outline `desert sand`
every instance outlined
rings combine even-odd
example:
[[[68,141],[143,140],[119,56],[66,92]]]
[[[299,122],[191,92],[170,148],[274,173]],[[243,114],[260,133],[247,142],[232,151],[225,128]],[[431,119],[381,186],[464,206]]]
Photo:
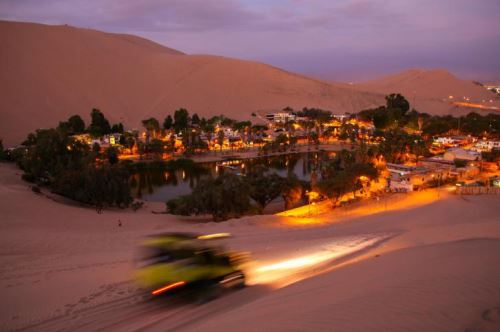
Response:
[[[443,71],[412,71],[364,84],[349,84],[323,81],[292,73],[261,63],[208,55],[189,55],[136,36],[109,33],[67,26],[53,26],[38,24],[0,21],[0,41],[2,48],[0,55],[0,110],[2,117],[0,124],[0,136],[7,146],[19,144],[28,133],[40,128],[50,128],[74,114],[80,114],[87,122],[92,108],[100,108],[112,122],[123,122],[128,129],[141,129],[141,120],[154,116],[161,121],[181,106],[204,117],[223,114],[231,118],[258,120],[250,114],[280,110],[287,106],[299,109],[306,107],[317,107],[341,114],[383,105],[385,93],[402,92],[411,101],[415,100],[418,111],[434,114],[463,113],[472,109],[454,107],[446,98],[452,94],[458,97],[469,96],[478,100],[487,99],[491,93],[469,81],[463,81]]]
[[[0,41],[2,48],[0,55],[1,88],[0,108],[3,120],[0,125],[0,135],[9,144],[16,144],[30,132],[38,128],[51,127],[73,114],[79,114],[88,119],[92,107],[100,108],[113,122],[122,121],[128,128],[141,128],[140,120],[154,116],[162,120],[181,106],[201,116],[223,115],[238,119],[250,119],[251,113],[261,110],[279,110],[287,106],[301,109],[305,106],[326,108],[339,113],[375,106],[384,101],[382,96],[378,94],[353,91],[347,87],[334,86],[328,83],[288,72],[260,63],[207,55],[186,55],[138,37],[127,36],[65,26],[51,26],[27,23],[0,22]]]
[[[150,212],[164,210],[163,204],[151,203],[135,213],[129,210],[106,210],[100,215],[92,209],[78,206],[33,193],[13,165],[0,164],[0,286],[2,293],[0,304],[0,330],[22,329],[36,331],[70,330],[77,331],[101,330],[114,331],[221,330],[268,331],[303,330],[376,331],[496,331],[500,326],[500,220],[500,198],[496,196],[477,196],[459,197],[445,190],[394,196],[387,204],[380,202],[378,208],[330,211],[308,219],[280,216],[252,216],[216,224]],[[247,267],[250,287],[224,296],[207,304],[178,303],[145,301],[132,280],[134,256],[137,244],[144,235],[166,231],[188,231],[200,233],[229,232],[234,236],[227,241],[232,249],[251,251],[254,262]]]
[[[500,105],[500,98],[496,94],[489,91],[477,83],[470,81],[461,79],[444,69],[425,70],[419,69],[412,69],[392,75],[386,76],[366,82],[355,84],[356,89],[363,91],[370,91],[383,94],[396,93],[401,93],[408,99],[412,107],[419,111],[437,115],[448,114],[462,115],[472,111],[487,112],[497,112]],[[483,110],[459,107],[453,102],[464,102],[485,105],[492,108],[488,110]]]

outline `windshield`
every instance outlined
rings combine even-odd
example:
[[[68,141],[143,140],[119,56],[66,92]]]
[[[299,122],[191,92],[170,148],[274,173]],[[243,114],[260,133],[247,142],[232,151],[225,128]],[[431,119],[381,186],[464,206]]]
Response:
[[[140,251],[139,262],[140,266],[146,266],[161,263],[171,263],[180,260],[193,257],[194,252],[189,250],[183,249],[176,249],[174,250],[161,247],[143,246]]]

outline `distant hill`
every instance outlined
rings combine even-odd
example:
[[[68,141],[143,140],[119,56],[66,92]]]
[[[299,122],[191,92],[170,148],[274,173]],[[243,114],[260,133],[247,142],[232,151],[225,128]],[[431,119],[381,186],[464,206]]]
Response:
[[[51,127],[74,114],[83,115],[86,121],[93,106],[101,109],[112,122],[122,121],[129,128],[140,128],[140,120],[153,116],[162,121],[165,116],[180,107],[185,107],[192,113],[197,112],[201,117],[222,114],[239,119],[251,119],[251,113],[264,109],[319,107],[338,113],[357,111],[383,103],[383,96],[378,93],[358,91],[347,85],[329,83],[288,72],[260,63],[206,55],[188,55],[136,36],[109,33],[71,27],[0,21],[0,76],[0,107],[2,119],[0,123],[0,137],[9,145],[21,142],[29,132],[38,128]]]
[[[497,97],[478,83],[460,79],[447,71],[442,69],[434,70],[428,70],[412,69],[393,75],[383,77],[378,79],[356,84],[356,89],[360,91],[369,91],[382,94],[397,93],[404,95],[417,110],[433,114],[460,114],[475,110],[471,108],[458,107],[453,102],[463,102],[486,105],[496,107],[500,105]]]

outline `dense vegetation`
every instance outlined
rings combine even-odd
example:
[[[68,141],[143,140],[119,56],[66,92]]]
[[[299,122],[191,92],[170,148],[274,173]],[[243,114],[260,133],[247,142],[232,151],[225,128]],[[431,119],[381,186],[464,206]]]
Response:
[[[483,115],[473,112],[461,117],[455,117],[450,115],[440,116],[432,116],[426,113],[420,113],[413,109],[409,111],[409,104],[404,97],[399,94],[392,94],[386,97],[386,105],[373,109],[365,110],[360,112],[356,115],[359,119],[373,121],[375,128],[382,131],[404,129],[407,131],[417,131],[425,137],[430,137],[449,133],[454,134],[469,134],[478,137],[494,137],[498,138],[500,134],[500,114],[492,114]]]
[[[373,162],[382,158],[391,163],[404,163],[428,154],[432,136],[440,134],[470,134],[476,136],[498,137],[500,132],[500,115],[495,114],[481,115],[474,112],[458,118],[450,116],[433,116],[411,109],[407,100],[399,94],[387,95],[385,105],[374,109],[366,110],[351,116],[363,121],[372,121],[376,130],[368,136],[366,128],[350,121],[342,121],[340,127],[324,126],[333,119],[331,112],[314,108],[305,108],[295,113],[291,108],[283,109],[294,113],[301,119],[276,125],[284,132],[262,146],[261,152],[294,150],[298,139],[294,131],[300,127],[310,143],[319,145],[320,139],[335,135],[340,139],[358,143],[355,151],[342,151],[333,159],[314,171],[320,175],[318,180],[313,176],[310,184],[301,182],[292,174],[286,177],[271,173],[264,167],[256,167],[243,176],[223,174],[215,178],[205,177],[196,182],[192,194],[167,201],[168,210],[175,214],[211,214],[215,221],[250,213],[261,213],[271,201],[280,196],[284,199],[287,209],[303,198],[307,189],[313,189],[334,202],[347,193],[356,191],[379,176]],[[189,173],[203,175],[203,170],[190,159],[181,159],[164,162],[160,160],[164,152],[175,152],[175,138],[181,136],[185,155],[207,150],[210,143],[218,143],[221,147],[227,139],[223,130],[216,130],[220,125],[238,131],[243,142],[262,142],[267,126],[255,125],[248,121],[237,121],[221,115],[206,119],[181,108],[169,115],[161,122],[154,118],[143,119],[142,123],[146,131],[145,139],[138,139],[138,132],[125,132],[122,123],[111,124],[100,110],[94,108],[90,115],[91,120],[88,127],[80,116],[74,115],[67,120],[59,123],[55,129],[42,129],[28,135],[22,147],[9,152],[8,157],[15,160],[24,171],[25,180],[48,186],[54,192],[80,202],[94,206],[99,210],[107,206],[125,207],[131,204],[130,174],[143,174],[149,169],[159,169],[166,173],[181,169]],[[120,145],[128,149],[137,148],[139,155],[148,154],[158,161],[149,163],[119,162],[119,149],[113,146],[103,149],[96,143],[92,146],[78,140],[72,135],[87,134],[97,138],[114,133],[120,133]],[[498,151],[483,155],[486,160],[496,160]],[[0,140],[0,160],[7,158]],[[167,132],[171,134],[169,139],[165,139]]]
[[[365,184],[369,185],[369,181],[377,179],[378,175],[378,171],[370,161],[370,159],[363,150],[353,151],[342,150],[334,159],[322,169],[322,178],[317,185],[317,190],[323,195],[331,200],[334,205],[344,195],[350,192],[354,192],[363,188]]]
[[[117,153],[112,147],[103,155],[100,148],[97,144],[92,148],[70,135],[85,132],[85,124],[79,116],[71,116],[66,123],[62,121],[56,129],[41,129],[29,135],[19,153],[14,156],[19,166],[24,172],[23,178],[28,181],[43,185],[49,186],[53,192],[77,201],[94,206],[99,211],[106,206],[127,207],[132,201],[128,180],[129,174],[127,166],[118,162]],[[91,116],[93,121],[87,130],[95,134],[111,131],[109,123],[101,112],[94,109]]]
[[[199,182],[194,188],[191,194],[183,196],[170,200],[166,203],[168,212],[180,215],[189,215],[210,214],[217,221],[248,214],[261,213],[271,201],[281,196],[285,204],[285,209],[288,209],[301,200],[306,200],[306,195],[308,190],[316,191],[324,197],[330,198],[334,202],[344,194],[356,191],[368,185],[369,181],[377,178],[378,172],[372,163],[373,158],[369,157],[370,153],[365,150],[358,150],[352,151],[342,150],[333,159],[325,160],[321,163],[316,163],[312,165],[311,183],[298,180],[292,172],[285,178],[273,172],[269,172],[265,166],[258,165],[250,170],[246,175],[222,174],[215,178],[207,178]]]
[[[170,140],[165,142],[159,139],[168,133],[172,133],[182,138],[185,156],[189,156],[197,152],[203,152],[208,150],[210,143],[216,143],[222,146],[226,138],[223,131],[216,132],[216,126],[222,126],[229,127],[242,133],[242,139],[246,141],[254,140],[256,135],[260,135],[268,127],[260,125],[254,125],[249,121],[239,121],[228,118],[222,115],[209,118],[199,117],[195,112],[191,117],[187,109],[181,108],[174,112],[173,116],[168,114],[160,127],[160,121],[154,118],[145,119],[142,122],[147,134],[145,143],[139,143],[138,149],[141,156],[144,154],[149,155],[157,159],[164,153],[170,153],[175,152],[175,136],[170,135]],[[201,139],[203,134],[206,140]]]
[[[215,178],[208,177],[201,180],[193,190],[191,194],[183,196],[170,200],[166,203],[168,211],[173,214],[186,215],[211,214],[214,221],[218,221],[247,214],[261,213],[268,204],[281,195],[284,199],[286,206],[291,206],[303,197],[303,192],[307,185],[301,182],[293,175],[282,177],[274,173],[270,173],[261,167],[257,167],[245,176],[241,176],[230,173],[225,173]]]

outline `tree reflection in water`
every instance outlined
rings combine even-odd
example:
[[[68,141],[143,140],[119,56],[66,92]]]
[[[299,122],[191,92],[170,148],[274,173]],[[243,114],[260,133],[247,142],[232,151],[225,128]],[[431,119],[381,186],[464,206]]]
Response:
[[[265,166],[271,172],[275,172],[281,176],[286,177],[291,174],[295,174],[301,180],[310,181],[311,177],[316,178],[324,163],[334,157],[335,153],[320,151],[321,152],[299,153],[242,160],[234,159],[219,162],[201,163],[196,163],[191,160],[185,159],[163,162],[141,162],[130,165],[131,173],[130,183],[133,196],[142,199],[165,202],[166,200],[190,193],[200,180],[206,176],[215,177],[226,172],[231,172],[243,176],[257,167]]]

